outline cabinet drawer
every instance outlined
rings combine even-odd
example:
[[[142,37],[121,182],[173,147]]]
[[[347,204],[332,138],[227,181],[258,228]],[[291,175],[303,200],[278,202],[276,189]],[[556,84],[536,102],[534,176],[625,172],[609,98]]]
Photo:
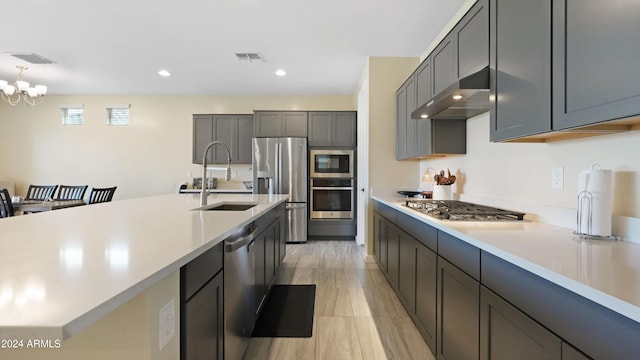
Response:
[[[223,268],[223,260],[224,242],[221,242],[181,268],[180,274],[181,294],[181,298],[184,302],[189,299],[217,273]]]
[[[476,280],[480,281],[480,250],[477,248],[461,240],[442,231],[438,231],[438,254],[469,275]]]
[[[379,213],[382,216],[391,222],[395,224],[397,223],[397,217],[398,211],[388,206],[376,201],[374,201],[374,211]]]
[[[543,325],[594,359],[638,359],[640,352],[640,342],[630,339],[640,339],[640,324],[600,305],[488,253],[482,251],[482,283],[490,289]]]
[[[435,251],[437,248],[437,229],[431,226],[406,214],[398,213],[397,218],[397,225],[406,232],[426,246]]]

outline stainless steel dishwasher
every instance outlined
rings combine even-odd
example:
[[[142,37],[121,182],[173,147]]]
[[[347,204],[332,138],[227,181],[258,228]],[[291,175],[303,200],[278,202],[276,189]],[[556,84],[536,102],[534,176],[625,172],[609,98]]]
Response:
[[[254,222],[238,231],[225,240],[224,263],[224,294],[225,334],[225,341],[224,348],[225,360],[232,360],[241,359],[248,345],[253,329],[254,321],[255,293],[255,239],[258,234],[258,227]]]

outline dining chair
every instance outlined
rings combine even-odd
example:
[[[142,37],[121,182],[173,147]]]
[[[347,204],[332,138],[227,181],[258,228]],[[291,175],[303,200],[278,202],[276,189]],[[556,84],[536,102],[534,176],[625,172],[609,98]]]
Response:
[[[92,188],[89,196],[87,200],[87,205],[106,202],[110,202],[112,199],[117,187],[111,187],[109,188]]]
[[[14,216],[14,211],[10,196],[8,191],[6,188],[2,188],[1,190],[0,188],[0,218],[5,218],[9,217]]]
[[[82,200],[86,192],[88,185],[73,186],[63,185],[59,185],[58,192],[55,200]]]
[[[24,200],[37,200],[44,201],[53,198],[55,192],[58,186],[56,185],[29,185],[29,187]]]

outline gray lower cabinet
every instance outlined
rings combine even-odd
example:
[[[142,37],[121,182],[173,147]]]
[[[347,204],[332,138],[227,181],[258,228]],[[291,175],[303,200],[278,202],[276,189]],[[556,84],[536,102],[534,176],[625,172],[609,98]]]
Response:
[[[387,255],[387,232],[386,219],[382,216],[374,212],[374,250],[376,258],[383,272],[386,272],[388,256]]]
[[[180,269],[180,360],[211,359],[224,359],[224,292],[223,249],[224,243],[220,243],[213,248],[207,251]]]
[[[279,218],[277,224],[276,239],[277,245],[276,243],[277,252],[276,250],[277,264],[276,269],[279,269],[283,262],[286,254],[286,213],[285,206],[280,206],[277,210]]]
[[[204,149],[211,141],[218,140],[222,141],[229,146],[232,157],[231,162],[235,164],[250,164],[252,161],[252,155],[251,140],[253,133],[253,115],[216,115],[198,114],[193,116],[193,138],[192,161],[195,164],[202,164],[202,157]],[[208,152],[207,162],[211,164],[227,164],[227,154],[223,147],[215,146]]]
[[[280,208],[272,211],[267,215],[260,219],[264,223],[257,226],[269,226],[254,239],[255,263],[255,317],[257,319],[260,312],[277,274],[278,266],[278,261],[276,255],[280,246],[279,244],[283,241],[280,226]],[[279,206],[284,207],[284,205]]]
[[[551,0],[532,1],[526,0],[490,0],[490,99],[494,99],[491,104],[490,119],[490,141],[507,140],[549,132],[551,127]]]
[[[400,260],[400,238],[401,230],[397,226],[392,223],[387,222],[387,266],[386,273],[389,280],[393,288],[397,290],[398,288],[398,283]]]
[[[437,307],[437,254],[432,250],[421,244],[417,244],[415,256],[415,306],[414,321],[423,338],[431,350],[435,355],[436,343]]]
[[[399,241],[398,284],[398,295],[403,305],[409,314],[413,314],[415,313],[416,261],[416,249],[417,241],[400,229],[398,237]]]
[[[581,352],[569,344],[565,342],[562,342],[562,351],[561,356],[562,360],[589,360],[590,358],[585,355]]]
[[[562,343],[561,339],[498,296],[483,286],[481,290],[481,329],[480,346],[481,360],[517,359],[546,360],[567,360],[562,355]]]
[[[484,251],[458,238],[374,200],[374,252],[380,267],[428,345],[438,359],[454,360],[459,359],[554,359],[573,360],[600,359],[640,359],[640,328],[640,324]]]
[[[437,288],[437,336],[436,357],[440,360],[471,360],[479,358],[479,282],[441,257],[438,257]]]
[[[629,360],[640,358],[640,342],[631,339],[640,339],[640,324],[603,306],[576,294],[569,290],[550,282],[493,255],[482,252],[482,284],[566,342],[563,352],[579,358],[580,353],[572,352],[569,343],[587,356],[596,359],[605,359]]]
[[[560,0],[553,2],[553,117],[553,129],[567,129],[640,114],[640,89],[638,82],[640,71],[637,61],[640,56],[638,37],[640,33],[640,10],[636,0],[619,0],[613,4],[605,1],[591,0],[574,1]]]
[[[357,124],[357,117],[356,112],[350,111],[322,111],[318,112],[308,112],[308,145],[313,146],[352,147],[356,146],[357,136],[356,130]]]
[[[297,111],[254,111],[254,137],[308,137],[307,112]]]

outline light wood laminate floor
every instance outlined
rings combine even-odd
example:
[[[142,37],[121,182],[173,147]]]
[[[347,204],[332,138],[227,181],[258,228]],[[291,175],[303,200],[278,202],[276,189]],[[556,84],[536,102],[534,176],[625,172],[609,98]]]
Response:
[[[353,241],[310,241],[305,244],[288,244],[285,261],[275,283],[282,284],[316,284],[316,295],[313,336],[309,338],[253,338],[243,359],[275,359],[279,360],[294,359],[422,359],[429,360],[434,359],[429,349],[375,262],[365,262],[364,250]]]

